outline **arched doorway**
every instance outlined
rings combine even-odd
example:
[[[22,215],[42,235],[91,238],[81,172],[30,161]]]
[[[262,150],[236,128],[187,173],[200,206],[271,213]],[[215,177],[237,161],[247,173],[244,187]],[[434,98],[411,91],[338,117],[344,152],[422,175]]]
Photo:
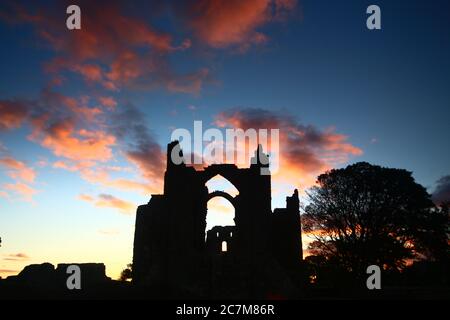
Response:
[[[206,242],[207,232],[216,226],[235,226],[235,206],[234,199],[239,193],[236,187],[228,180],[219,174],[217,174],[205,183],[209,193],[207,199],[207,213],[206,217],[205,240]]]
[[[207,232],[216,226],[235,226],[235,220],[234,222],[235,214],[235,209],[232,203],[229,199],[229,197],[225,197],[217,195],[210,198],[207,203],[207,216],[206,220],[207,222],[205,232],[205,242]]]

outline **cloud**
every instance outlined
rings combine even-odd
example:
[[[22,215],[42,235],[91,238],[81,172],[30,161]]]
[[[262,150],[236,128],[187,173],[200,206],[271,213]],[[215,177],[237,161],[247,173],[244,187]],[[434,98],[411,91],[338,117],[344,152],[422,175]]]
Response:
[[[33,131],[29,138],[53,152],[59,159],[53,163],[53,167],[79,173],[83,179],[91,183],[118,189],[136,191],[147,194],[151,192],[158,192],[162,184],[163,154],[160,147],[146,125],[144,116],[136,107],[129,105],[124,105],[104,114],[102,109],[90,116],[88,110],[99,109],[88,106],[89,98],[83,97],[76,99],[58,94],[47,90],[43,92],[37,104],[40,108],[34,112],[31,118],[31,124]],[[113,147],[123,151],[125,158],[139,169],[141,175],[135,180],[120,178],[114,178],[111,174],[120,171],[131,171],[130,168],[120,168],[107,164],[118,156],[113,151]],[[112,98],[101,100],[102,108],[110,108],[116,101]]]
[[[99,99],[98,99],[102,106],[103,106],[111,110],[114,110],[117,106],[117,102],[113,97],[107,96],[102,96],[104,97],[99,97]]]
[[[112,129],[116,136],[123,141],[127,141],[127,148],[125,152],[125,156],[129,161],[137,166],[145,179],[150,183],[158,185],[162,185],[162,174],[165,168],[165,156],[160,146],[156,141],[153,135],[148,128],[145,121],[145,116],[134,106],[130,104],[124,106],[123,111],[113,116],[113,122],[115,125]]]
[[[76,129],[73,119],[65,119],[51,123],[44,121],[49,118],[45,116],[34,122],[34,131],[30,138],[34,141],[38,141],[42,146],[51,150],[57,156],[77,161],[90,160],[105,162],[112,158],[112,152],[111,148],[115,145],[116,141],[114,136],[110,135],[103,131],[99,130],[94,131],[85,129]]]
[[[270,22],[283,20],[296,8],[296,1],[292,0],[248,0],[244,1],[238,0],[193,0],[191,1],[185,1],[183,7],[177,10],[183,16],[185,21],[194,32],[197,38],[211,47],[216,48],[238,47],[240,51],[244,51],[252,45],[257,45],[267,42],[268,36],[261,31],[262,27]]]
[[[96,161],[105,162],[112,158],[112,148],[115,144],[115,137],[107,133],[103,128],[103,120],[99,117],[103,115],[103,109],[97,106],[93,107],[89,105],[89,97],[83,96],[76,98],[67,96],[45,89],[41,93],[38,99],[26,102],[24,107],[30,111],[26,119],[32,130],[31,134],[27,137],[32,141],[35,142],[48,149],[56,156],[75,161]]]
[[[450,175],[446,175],[448,176],[444,176],[437,181],[437,184],[435,190],[432,195],[433,200],[436,204],[440,204],[444,202],[450,202]]]
[[[99,233],[103,235],[112,236],[120,234],[120,231],[116,229],[102,229],[98,230]]]
[[[256,129],[280,129],[280,135],[279,147],[280,169],[277,178],[282,178],[288,181],[292,181],[293,177],[299,177],[295,184],[301,183],[309,186],[313,184],[318,174],[339,164],[347,162],[350,156],[357,156],[362,154],[362,150],[354,146],[347,141],[348,137],[338,133],[332,128],[321,130],[311,125],[307,125],[297,122],[294,117],[286,113],[269,111],[264,109],[252,108],[234,108],[218,114],[215,119],[215,123],[220,127],[240,128],[246,130],[251,128]],[[243,146],[238,149],[243,149],[247,146]]]
[[[11,157],[0,158],[0,165],[7,168],[9,176],[14,179],[21,180],[28,183],[33,183],[35,179],[36,175],[34,169],[27,166],[22,162],[15,159]]]
[[[84,201],[89,202],[93,202],[96,200],[93,197],[85,194],[80,194],[78,197],[78,199]]]
[[[18,270],[4,269],[0,269],[0,273],[10,274],[11,273],[16,273],[20,272]]]
[[[19,195],[22,199],[29,202],[33,201],[33,199],[34,195],[38,193],[38,191],[30,186],[24,183],[18,182],[15,183],[7,184],[2,185],[5,190],[14,192]]]
[[[10,261],[25,261],[30,259],[30,258],[27,254],[23,253],[17,253],[15,254],[8,254],[4,255],[4,256],[3,260]]]
[[[82,178],[90,183],[99,185],[124,191],[136,191],[142,194],[147,195],[153,193],[159,193],[161,189],[162,182],[154,183],[140,181],[140,177],[136,180],[120,178],[113,178],[111,175],[112,170],[108,167],[95,168],[84,168],[73,170],[74,171],[79,170]]]
[[[7,128],[16,128],[26,121],[30,126],[33,132],[27,137],[31,140],[52,151],[55,156],[75,161],[108,161],[112,156],[112,148],[115,144],[115,137],[102,129],[102,120],[98,119],[103,113],[102,108],[89,106],[89,98],[85,96],[76,99],[45,89],[41,93],[38,99],[31,101],[0,101],[1,118],[8,122]],[[35,175],[34,171],[20,162],[9,157],[5,157],[0,160],[0,164],[10,169],[10,175],[19,178],[28,183],[33,182]]]
[[[124,191],[136,191],[144,195],[160,192],[160,185],[155,186],[155,185],[141,180],[141,176],[135,180],[122,178],[116,178],[112,176],[113,173],[120,172],[132,172],[131,168],[127,167],[121,167],[105,165],[99,165],[90,161],[73,163],[60,160],[53,163],[53,168],[66,170],[72,172],[78,172],[84,180],[92,184]]]
[[[36,177],[36,173],[34,169],[28,166],[23,162],[13,158],[5,152],[5,156],[0,159],[0,166],[6,168],[6,172],[15,182],[2,185],[3,190],[0,190],[0,196],[4,198],[10,198],[10,191],[16,194],[25,201],[33,202],[33,196],[39,192],[31,186],[29,185],[34,183]]]
[[[117,139],[105,123],[99,123],[103,130],[94,130],[84,129],[83,126],[89,126],[89,122],[83,122],[76,128],[77,122],[70,115],[70,109],[66,118],[61,119],[50,112],[46,112],[32,120],[33,133],[28,137],[51,151],[59,159],[53,163],[52,167],[78,173],[85,180],[91,183],[121,190],[134,191],[145,194],[160,192],[162,180],[160,168],[162,164],[162,153],[160,147],[152,138],[144,124],[131,130],[136,132],[131,136],[140,138],[128,144],[124,142],[122,147],[126,149],[125,154],[127,160],[137,166],[140,170],[140,175],[137,179],[115,178],[110,174],[121,172],[132,172],[131,167],[120,167],[108,164],[115,158],[113,151]],[[9,175],[25,178],[29,177],[27,181],[32,182],[31,178],[34,171],[8,158],[0,159],[0,164],[14,166],[15,170]],[[7,188],[21,194],[29,200],[34,193],[32,188],[26,188],[25,184],[7,185]],[[126,119],[121,119],[117,122],[126,121],[122,124],[127,127]],[[128,129],[124,128],[125,137],[129,135]]]
[[[2,115],[13,114],[18,119],[14,126],[21,124],[25,121],[30,125],[32,131],[28,138],[53,152],[55,156],[75,161],[96,161],[105,162],[112,158],[112,147],[116,144],[115,137],[104,130],[104,119],[99,118],[104,114],[103,106],[90,106],[89,97],[85,96],[74,98],[60,94],[49,89],[44,89],[37,100],[31,101],[14,102],[14,106],[9,101],[0,101],[0,106],[9,106],[2,109]],[[15,166],[16,172],[21,168],[25,174],[25,166],[10,159],[3,159],[2,164],[11,168]],[[17,109],[16,113],[9,111],[11,106]],[[28,178],[32,178],[32,172],[28,170]],[[112,104],[112,99],[106,102]],[[5,120],[11,116],[4,116]]]
[[[9,14],[16,23],[28,23],[33,25],[39,37],[45,41],[56,54],[54,58],[46,64],[45,69],[48,73],[53,74],[59,84],[62,72],[70,72],[80,75],[89,85],[98,84],[102,87],[109,90],[118,90],[123,86],[152,88],[161,87],[177,92],[198,93],[204,80],[205,73],[201,71],[186,75],[177,73],[171,66],[169,56],[173,53],[185,50],[190,48],[192,42],[187,38],[176,42],[171,34],[159,30],[152,25],[151,17],[145,20],[137,15],[130,15],[128,7],[119,1],[108,1],[108,5],[95,1],[82,0],[76,3],[82,8],[82,29],[75,32],[68,32],[65,25],[61,20],[61,12],[65,12],[68,2],[64,1],[59,2],[52,6],[40,6],[36,13],[32,12],[32,6],[26,9],[13,5]]]
[[[44,158],[42,158],[37,162],[37,166],[42,168],[47,166],[48,164],[48,160]]]
[[[38,99],[21,103],[22,109],[31,111],[25,117],[33,132],[27,137],[32,141],[51,151],[59,159],[53,162],[53,168],[62,169],[74,172],[78,172],[83,179],[91,183],[122,190],[137,191],[144,194],[159,192],[162,186],[163,154],[160,147],[147,127],[142,113],[136,108],[125,105],[122,110],[115,109],[117,102],[111,97],[102,97],[97,100],[101,106],[92,106],[93,101],[87,96],[75,98],[60,94],[49,89],[44,89]],[[20,182],[33,183],[36,174],[33,169],[7,155],[5,150],[5,157],[0,153],[0,165],[8,168],[10,177],[20,179]],[[118,156],[113,154],[116,147],[124,149],[125,158],[139,169],[140,175],[136,180],[111,177],[112,173],[122,171],[131,172],[130,168],[120,168],[107,164]],[[4,185],[8,190],[15,192],[30,200],[37,191],[23,183]],[[6,189],[2,191],[3,198],[8,196]],[[117,134],[121,140],[121,145],[117,145]]]
[[[201,90],[204,82],[209,79],[209,69],[205,68],[200,69],[200,70],[168,80],[167,83],[167,89],[171,92],[178,93],[182,93],[189,94],[189,93],[197,95]]]
[[[136,209],[136,205],[132,203],[118,198],[108,194],[101,194],[95,198],[84,194],[79,195],[79,199],[85,201],[93,203],[96,207],[112,208],[117,209],[123,214],[129,215],[133,213]]]
[[[0,131],[14,129],[20,127],[27,117],[29,112],[29,110],[26,104],[22,102],[13,100],[0,100]]]

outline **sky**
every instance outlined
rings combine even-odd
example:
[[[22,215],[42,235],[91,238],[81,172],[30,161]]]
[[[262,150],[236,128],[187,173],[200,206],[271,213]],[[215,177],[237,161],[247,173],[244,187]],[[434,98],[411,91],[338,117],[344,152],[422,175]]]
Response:
[[[204,128],[280,129],[280,170],[272,176],[273,207],[283,207],[295,188],[303,191],[314,185],[316,177],[327,170],[361,161],[410,170],[417,182],[441,199],[450,199],[450,151],[448,147],[450,106],[450,4],[446,0],[424,1],[223,0],[151,1],[3,1],[0,5],[0,235],[0,277],[17,274],[25,265],[36,263],[105,262],[108,276],[116,278],[131,260],[136,206],[149,202],[151,194],[162,193],[166,146],[176,128],[193,129],[194,121],[202,121]],[[209,204],[208,226],[232,223],[232,210],[225,199],[215,198]],[[81,9],[81,30],[67,30],[66,25],[66,7],[76,3]],[[381,30],[368,30],[366,9],[373,3],[381,8]],[[234,187],[219,179],[208,188],[226,190]]]

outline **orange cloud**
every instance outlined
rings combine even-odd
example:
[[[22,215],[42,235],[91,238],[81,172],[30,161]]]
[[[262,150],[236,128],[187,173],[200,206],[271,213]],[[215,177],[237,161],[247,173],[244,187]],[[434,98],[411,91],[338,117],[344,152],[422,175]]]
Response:
[[[28,183],[33,183],[35,179],[36,174],[33,168],[28,167],[22,162],[17,160],[10,157],[6,157],[4,158],[0,158],[0,165],[4,166],[8,171],[9,176],[14,179],[22,180]]]
[[[113,98],[107,98],[102,101],[104,106],[96,107],[89,107],[89,97],[83,96],[77,99],[53,92],[49,90],[44,90],[36,101],[21,103],[24,110],[33,109],[33,114],[27,117],[33,132],[27,137],[33,141],[48,149],[56,156],[60,158],[53,163],[52,167],[80,173],[82,178],[88,181],[123,190],[130,190],[148,193],[152,188],[148,187],[149,184],[123,179],[114,179],[109,176],[109,172],[118,172],[121,168],[104,164],[113,159],[113,149],[117,143],[115,135],[109,131],[105,116],[100,118],[103,113],[102,107],[108,108],[115,102]],[[7,168],[11,177],[27,183],[32,183],[36,177],[33,169],[28,167],[23,163],[8,156],[0,158],[0,165]],[[35,191],[29,186],[22,183],[8,185],[8,189],[20,194],[27,199],[31,199]],[[2,192],[2,196],[7,197],[6,190]],[[138,153],[134,157],[139,158]]]
[[[133,213],[136,209],[136,205],[130,202],[120,199],[108,194],[101,194],[96,198],[86,195],[81,194],[78,199],[85,201],[93,203],[95,206],[99,207],[112,208],[117,209],[122,213],[128,215]]]
[[[47,125],[46,114],[43,118],[37,119],[33,122],[35,127],[30,139],[38,142],[43,146],[51,150],[57,156],[77,161],[89,160],[100,161],[104,162],[112,158],[112,152],[111,148],[115,145],[116,141],[114,136],[102,131],[91,131],[84,129],[75,130],[75,125],[72,120],[67,119]]]
[[[19,270],[5,269],[0,269],[0,275],[5,274],[14,274],[19,272]]]
[[[112,147],[116,144],[116,140],[114,136],[106,132],[103,125],[104,119],[99,119],[99,116],[103,114],[103,110],[98,107],[89,107],[89,97],[83,96],[78,99],[60,94],[46,89],[41,92],[41,96],[36,100],[32,102],[28,102],[26,106],[33,109],[33,113],[28,118],[33,132],[27,137],[31,140],[50,150],[57,156],[76,161],[99,161],[103,162],[109,160],[112,155]]]
[[[215,48],[224,48],[232,46],[237,46],[241,51],[245,51],[250,45],[265,43],[268,38],[265,34],[258,30],[267,23],[285,18],[287,14],[295,9],[296,1],[290,0],[248,0],[244,1],[238,0],[197,0],[188,2],[183,11],[185,18],[190,26],[194,31],[197,37],[208,45]]]
[[[5,156],[7,157],[0,158],[0,166],[5,167],[9,176],[17,182],[14,183],[4,184],[3,187],[4,190],[0,190],[0,196],[6,198],[10,198],[10,194],[7,191],[13,192],[20,196],[23,200],[28,201],[32,201],[34,196],[38,191],[28,185],[34,182],[36,175],[34,169],[29,167],[24,163],[13,158],[9,156]]]
[[[78,199],[83,201],[90,202],[94,202],[95,199],[92,197],[88,195],[84,194],[80,194],[78,197]]]
[[[148,183],[132,181],[124,179],[114,179],[109,176],[109,172],[116,172],[123,169],[116,166],[105,165],[113,158],[113,149],[117,144],[116,136],[109,127],[106,116],[101,108],[109,108],[115,104],[115,100],[110,97],[101,100],[101,107],[89,107],[90,98],[86,96],[75,98],[60,94],[47,89],[42,91],[38,100],[20,103],[21,108],[25,110],[33,110],[32,114],[28,116],[27,120],[30,124],[32,131],[28,138],[33,141],[48,149],[56,156],[60,158],[53,163],[53,167],[79,173],[85,180],[111,187],[148,193],[152,189]],[[28,167],[23,163],[8,156],[0,158],[0,165],[8,168],[10,176],[27,183],[32,183],[36,177],[33,169]],[[33,192],[23,184],[18,185],[9,185],[9,189],[25,195],[29,199]],[[140,159],[139,149],[134,154],[129,156],[135,158],[134,162],[144,163],[144,159]],[[148,177],[152,166],[148,165],[143,167]],[[128,130],[125,117],[117,122],[121,123],[125,120],[124,131]],[[147,133],[146,141],[152,141],[150,135]],[[142,148],[144,148],[145,142],[142,138],[138,143],[143,143]],[[153,141],[153,149],[157,150],[157,144]],[[146,124],[140,124],[139,128],[144,128]],[[2,148],[2,152],[6,154],[6,149]],[[7,197],[4,190],[2,196]]]
[[[302,184],[303,187],[314,185],[317,175],[339,164],[348,161],[350,156],[357,156],[362,154],[362,150],[354,146],[347,141],[347,136],[335,132],[333,128],[323,131],[311,125],[306,125],[296,122],[293,118],[288,115],[257,108],[242,108],[240,109],[232,109],[221,113],[216,116],[215,123],[220,127],[240,128],[244,130],[252,128],[257,130],[262,129],[279,129],[280,138],[279,145],[280,170],[274,176],[274,180],[278,183],[284,183],[288,182],[295,186]],[[249,146],[242,146],[237,148],[245,150]],[[269,143],[269,153],[271,147]]]

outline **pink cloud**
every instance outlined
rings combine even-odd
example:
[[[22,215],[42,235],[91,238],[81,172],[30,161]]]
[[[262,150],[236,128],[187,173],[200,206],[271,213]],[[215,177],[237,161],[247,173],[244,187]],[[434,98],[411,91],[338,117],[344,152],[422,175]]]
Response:
[[[123,200],[111,195],[107,194],[101,194],[96,198],[86,195],[81,194],[78,199],[93,203],[96,207],[113,208],[119,210],[123,214],[129,215],[133,213],[136,209],[136,205],[130,202]]]
[[[37,190],[24,183],[18,182],[17,183],[11,184],[6,184],[2,186],[5,190],[14,192],[19,195],[22,199],[26,201],[31,202],[33,201],[33,197],[39,192]]]
[[[101,105],[111,110],[114,110],[117,106],[117,102],[113,97],[105,96],[103,97],[99,97],[98,99]]]
[[[0,165],[7,168],[9,176],[14,179],[23,181],[29,183],[33,183],[35,179],[36,175],[34,169],[29,167],[22,162],[15,159],[11,157],[0,158]]]
[[[95,167],[97,168],[84,168],[80,170],[81,177],[86,181],[92,184],[95,184],[124,191],[135,191],[140,193],[146,195],[153,193],[159,193],[162,187],[162,183],[161,179],[158,180],[152,183],[150,182],[142,181],[142,177],[135,179],[113,178],[110,173],[112,171],[107,168]]]

